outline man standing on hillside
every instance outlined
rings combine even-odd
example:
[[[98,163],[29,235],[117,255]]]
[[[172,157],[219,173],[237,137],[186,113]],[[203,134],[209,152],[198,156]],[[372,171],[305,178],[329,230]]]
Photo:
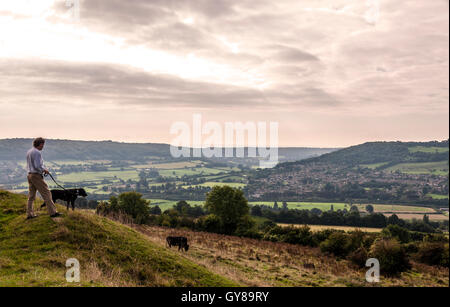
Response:
[[[34,214],[33,205],[34,201],[36,197],[36,191],[40,191],[39,192],[45,201],[48,212],[51,217],[56,217],[61,215],[56,211],[56,207],[52,199],[52,196],[47,184],[44,180],[43,174],[49,174],[49,172],[44,166],[43,159],[41,153],[43,149],[45,144],[45,139],[38,137],[33,142],[33,147],[27,153],[27,167],[28,175],[27,177],[29,185],[29,194],[27,208],[27,219],[31,219],[37,216]]]

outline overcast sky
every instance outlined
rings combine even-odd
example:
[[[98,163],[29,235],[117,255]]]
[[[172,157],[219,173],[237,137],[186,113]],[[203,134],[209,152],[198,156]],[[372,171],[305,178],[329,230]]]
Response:
[[[193,113],[201,113],[204,121],[268,121],[279,121],[279,145],[284,146],[304,146],[339,147],[377,140],[442,140],[448,138],[449,120],[449,0],[421,0],[405,1],[383,0],[130,0],[79,0],[79,19],[66,5],[65,0],[0,0],[0,138],[43,136],[49,138],[169,143],[173,138],[168,131],[174,121],[191,122]]]

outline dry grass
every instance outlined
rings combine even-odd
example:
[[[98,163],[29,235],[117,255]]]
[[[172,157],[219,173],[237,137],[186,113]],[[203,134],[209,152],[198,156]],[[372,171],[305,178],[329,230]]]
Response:
[[[282,243],[278,243],[186,230],[178,230],[160,227],[148,226],[132,226],[137,230],[146,235],[149,240],[165,247],[165,237],[170,236],[184,236],[188,238],[190,245],[189,252],[179,252],[180,257],[184,257],[206,268],[227,278],[247,286],[296,286],[329,286],[333,287],[348,286],[374,286],[365,282],[365,270],[357,268],[346,260],[338,260],[334,257],[323,255],[318,248],[314,248]],[[397,278],[383,278],[378,286],[449,286],[448,270],[413,263],[413,269]]]
[[[343,226],[339,226],[319,225],[306,225],[312,230],[310,231],[316,232],[328,229],[342,230],[347,232],[352,231],[359,230],[364,232],[377,233],[382,231],[382,229],[380,228],[375,228],[359,227]],[[297,227],[301,227],[305,225],[293,224],[286,224],[280,223],[279,226],[287,227],[292,226]]]

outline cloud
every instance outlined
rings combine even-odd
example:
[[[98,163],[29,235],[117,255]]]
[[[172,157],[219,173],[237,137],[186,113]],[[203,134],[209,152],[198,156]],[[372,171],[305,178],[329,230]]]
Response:
[[[33,2],[33,9],[14,4],[25,0],[0,3],[0,105],[46,103],[65,105],[137,106],[141,108],[199,108],[220,113],[226,109],[233,108],[250,117],[256,111],[282,110],[285,115],[307,111],[333,115],[344,120],[349,113],[359,117],[370,115],[373,121],[379,116],[404,118],[409,114],[427,114],[428,118],[448,113],[448,62],[449,22],[448,1],[417,0],[402,3],[393,1],[323,0],[305,2],[290,0],[271,1],[267,0],[81,0],[80,22],[68,19],[66,2],[46,0]]]
[[[136,69],[113,65],[104,65],[87,63],[81,64],[68,63],[56,61],[8,61],[0,60],[0,69],[3,73],[0,79],[0,90],[5,96],[0,103],[15,102],[18,97],[23,97],[22,103],[44,102],[51,103],[66,103],[72,101],[81,104],[110,104],[131,106],[136,105],[151,107],[201,107],[214,109],[218,107],[237,106],[265,106],[266,102],[260,91],[232,86],[222,86],[206,82],[195,82],[185,80],[168,75],[159,75],[147,73]]]

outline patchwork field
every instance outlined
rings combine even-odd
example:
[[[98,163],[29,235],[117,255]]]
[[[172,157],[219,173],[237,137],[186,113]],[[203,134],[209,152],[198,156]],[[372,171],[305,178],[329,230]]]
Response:
[[[401,214],[396,214],[400,219],[409,220],[417,219],[418,220],[422,220],[424,216],[424,214],[417,214],[399,213]],[[448,222],[449,218],[448,215],[442,214],[428,214],[427,216],[428,216],[430,221],[442,221],[447,220]],[[388,217],[392,215],[393,214],[385,213],[387,214],[383,214]]]
[[[448,214],[437,213],[434,209],[425,207],[398,205],[379,205],[373,205],[376,213],[382,213],[388,217],[394,213],[401,219],[410,220],[414,218],[422,221],[424,214],[428,215],[431,221],[441,221],[449,219]],[[288,202],[288,209],[296,209],[309,210],[316,208],[323,211],[330,210],[332,204],[335,210],[342,209],[349,209],[349,205],[342,203],[319,203],[297,202]],[[178,201],[158,199],[149,199],[152,205],[157,205],[164,211],[172,208]],[[257,205],[264,205],[273,207],[274,202],[249,202],[250,206]],[[203,206],[205,201],[191,201],[186,201],[193,206],[198,205]],[[357,206],[361,212],[366,212],[365,209],[366,205],[362,204]],[[312,229],[322,230],[324,226],[311,226]],[[342,230],[354,230],[354,227],[343,227]],[[368,227],[367,231],[371,232],[379,230]],[[280,209],[283,203],[278,202]],[[333,226],[331,227],[335,228],[337,227]]]
[[[380,228],[375,228],[359,227],[339,226],[319,225],[308,225],[308,227],[310,227],[312,231],[316,232],[328,229],[333,229],[346,231],[346,232],[358,230],[365,232],[376,233],[380,232],[383,230]],[[293,226],[296,227],[301,227],[305,225],[291,224],[287,224],[279,223],[278,225],[285,227]]]
[[[449,174],[449,165],[447,161],[441,161],[439,162],[413,163],[402,163],[398,164],[386,169],[386,171],[394,172],[397,171],[410,174],[431,174],[444,176]]]
[[[408,148],[409,152],[413,153],[417,152],[434,153],[440,153],[449,152],[449,148],[447,147],[433,147],[417,146],[413,146],[415,147],[410,147]]]
[[[91,182],[95,182],[100,181],[104,179],[113,180],[119,178],[126,181],[130,179],[133,180],[139,180],[139,173],[135,170],[127,170],[125,171],[109,171],[87,172],[71,173],[67,174],[59,175],[57,180],[63,183],[70,183]]]
[[[239,171],[239,168],[231,166],[227,167],[223,166],[212,167],[203,161],[190,161],[159,163],[157,160],[141,164],[131,161],[126,161],[116,162],[104,160],[100,160],[96,161],[92,160],[83,161],[63,160],[65,161],[47,161],[46,164],[49,169],[55,176],[58,182],[67,187],[83,186],[89,194],[97,194],[97,199],[103,195],[107,195],[111,193],[111,187],[122,188],[127,184],[135,184],[141,179],[140,175],[144,174],[149,187],[160,186],[168,182],[174,183],[178,185],[182,183],[184,188],[195,187],[205,187],[222,186],[226,184],[238,188],[246,187],[245,178],[233,175],[232,172]],[[8,190],[19,193],[28,191],[28,183],[25,181],[12,185]],[[47,182],[51,188],[56,188],[56,185],[48,178]],[[152,176],[148,175],[151,170],[156,170],[158,173]],[[157,180],[158,175],[167,179],[166,181]],[[25,162],[19,162],[20,167],[25,167]],[[133,186],[128,187],[132,190]]]
[[[373,205],[374,209],[374,211],[378,213],[391,212],[398,213],[396,212],[411,213],[433,213],[436,211],[432,209],[433,208],[414,206],[396,205],[382,205],[376,204],[378,205]],[[366,205],[357,205],[361,212],[362,211],[366,211]]]
[[[377,168],[385,165],[389,163],[387,162],[382,162],[382,163],[366,164],[361,164],[360,167],[372,169],[376,169]]]
[[[434,199],[448,199],[449,197],[449,195],[445,195],[433,194],[429,194],[426,196],[432,197]]]

